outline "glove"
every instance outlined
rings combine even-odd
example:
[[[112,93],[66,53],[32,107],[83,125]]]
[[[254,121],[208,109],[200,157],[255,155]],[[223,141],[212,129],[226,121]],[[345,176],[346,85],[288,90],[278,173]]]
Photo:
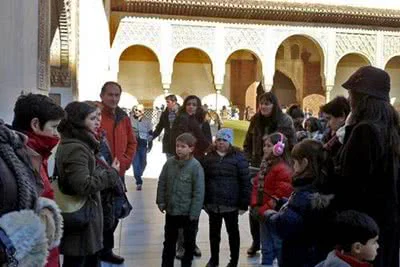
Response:
[[[242,215],[246,213],[248,211],[246,210],[239,210],[239,215]]]

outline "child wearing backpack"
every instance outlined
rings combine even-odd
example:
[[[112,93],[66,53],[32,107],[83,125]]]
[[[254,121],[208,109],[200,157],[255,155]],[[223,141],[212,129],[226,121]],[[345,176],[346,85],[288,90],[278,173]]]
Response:
[[[263,149],[264,155],[260,166],[260,170],[253,180],[253,186],[250,203],[252,216],[256,218],[260,221],[260,228],[261,250],[262,254],[261,263],[263,265],[272,266],[275,259],[280,260],[281,240],[268,226],[265,222],[264,213],[268,210],[276,208],[277,200],[283,198],[289,197],[293,190],[291,185],[292,171],[289,162],[287,139],[282,133],[274,133],[263,137],[264,144]]]

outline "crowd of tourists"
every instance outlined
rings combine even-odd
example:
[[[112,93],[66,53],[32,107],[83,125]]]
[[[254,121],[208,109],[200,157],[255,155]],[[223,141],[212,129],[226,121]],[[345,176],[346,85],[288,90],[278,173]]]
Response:
[[[399,267],[399,181],[400,130],[398,115],[389,101],[390,77],[384,70],[369,66],[360,68],[342,86],[349,91],[349,100],[340,95],[321,107],[318,117],[306,116],[300,106],[292,105],[284,113],[276,96],[271,91],[259,95],[257,112],[251,118],[242,149],[234,146],[234,130],[222,127],[222,120],[214,130],[209,122],[210,115],[196,95],[189,95],[179,107],[175,95],[166,96],[166,107],[154,129],[150,120],[145,117],[143,105],[135,105],[130,116],[118,106],[122,88],[117,82],[106,82],[101,89],[100,101],[71,102],[63,109],[47,96],[32,94],[20,96],[14,105],[14,119],[10,125],[0,121],[0,266],[61,266],[60,254],[63,255],[62,267],[97,267],[103,261],[121,265],[125,259],[113,253],[114,233],[119,221],[129,215],[132,208],[126,196],[125,173],[132,165],[138,191],[145,190],[142,177],[146,164],[146,155],[152,148],[152,142],[164,131],[162,147],[167,159],[158,180],[156,205],[165,216],[164,238],[161,267],[173,267],[176,257],[183,267],[191,267],[194,256],[200,257],[202,253],[196,242],[201,211],[206,211],[209,221],[209,241],[211,256],[206,267],[220,266],[221,229],[223,220],[229,237],[230,257],[228,267],[239,266],[240,242],[239,217],[248,211],[252,243],[246,254],[251,257],[261,250],[261,266],[305,267],[362,266]],[[56,146],[54,171],[49,174],[48,159]]]

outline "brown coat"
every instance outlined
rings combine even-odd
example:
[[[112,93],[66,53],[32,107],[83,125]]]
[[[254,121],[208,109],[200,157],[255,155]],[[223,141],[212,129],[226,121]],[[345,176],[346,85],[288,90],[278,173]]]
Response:
[[[88,135],[77,130],[73,130],[72,133],[62,133],[61,143],[58,147],[56,154],[56,166],[58,170],[59,182],[63,189],[63,193],[71,195],[75,195],[86,196],[95,201],[93,218],[88,227],[79,232],[68,232],[68,227],[66,224],[64,235],[60,246],[62,254],[72,256],[80,256],[91,255],[102,249],[103,225],[103,214],[99,191],[114,186],[119,177],[117,171],[113,169],[106,170],[96,167],[96,161],[94,151],[96,144]]]

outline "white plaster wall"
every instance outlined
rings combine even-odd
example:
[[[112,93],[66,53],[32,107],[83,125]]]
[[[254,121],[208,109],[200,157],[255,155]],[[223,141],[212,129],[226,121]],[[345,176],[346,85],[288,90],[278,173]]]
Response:
[[[122,87],[124,92],[128,93],[136,97],[139,102],[143,100],[154,100],[158,96],[163,93],[163,90],[161,80],[161,76],[158,62],[138,61],[120,61],[119,71],[118,76],[118,81]]]
[[[78,96],[79,100],[92,100],[99,99],[100,90],[105,81],[109,80],[108,66],[110,47],[110,38],[108,22],[106,14],[102,0],[86,0],[84,1],[79,1],[79,45],[78,72],[77,76],[78,82]]]
[[[0,93],[0,117],[7,122],[11,122],[13,115],[13,109],[14,103],[23,89],[26,92],[37,92],[37,66],[38,44],[38,1],[14,0],[1,0],[0,3]]]
[[[182,63],[176,63],[175,61],[173,70],[171,88],[170,92],[176,94],[185,96],[194,94],[201,98],[209,94],[215,93],[215,87],[212,73],[211,64]]]

